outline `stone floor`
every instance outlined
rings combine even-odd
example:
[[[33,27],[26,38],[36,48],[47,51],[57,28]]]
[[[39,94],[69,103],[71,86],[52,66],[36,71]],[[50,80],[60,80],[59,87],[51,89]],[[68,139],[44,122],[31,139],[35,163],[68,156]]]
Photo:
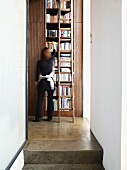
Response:
[[[87,120],[82,118],[75,118],[75,123],[72,123],[72,118],[66,118],[62,117],[60,123],[58,123],[58,118],[55,117],[53,121],[49,122],[45,119],[39,122],[31,122],[32,118],[29,118],[28,129],[28,137],[29,139],[27,144],[24,149],[25,159],[25,165],[24,169],[46,169],[44,170],[51,169],[82,169],[97,170],[101,170],[104,168],[101,166],[103,155],[103,150],[90,130],[90,126]]]
[[[75,123],[72,123],[72,119],[70,118],[66,118],[62,117],[60,123],[58,123],[58,118],[54,118],[54,120],[50,122],[44,120],[39,122],[31,122],[32,118],[33,117],[29,118],[28,129],[28,136],[29,140],[50,140],[56,140],[54,141],[65,140],[67,141],[72,140],[77,140],[90,141],[94,141],[96,140],[94,136],[93,135],[90,130],[90,126],[87,120],[82,118],[75,118]]]

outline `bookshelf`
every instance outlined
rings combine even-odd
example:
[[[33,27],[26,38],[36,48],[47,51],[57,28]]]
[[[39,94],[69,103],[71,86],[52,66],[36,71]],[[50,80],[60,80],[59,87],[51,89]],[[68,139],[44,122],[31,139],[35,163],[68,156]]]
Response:
[[[51,49],[51,53],[53,49],[53,43],[56,51],[56,55],[54,63],[54,79],[56,86],[56,88],[54,92],[54,97],[53,101],[54,107],[54,112],[57,113],[59,119],[58,120],[60,123],[61,119],[60,120],[63,111],[69,113],[70,117],[72,117],[72,122],[74,122],[75,115],[74,110],[75,112],[74,103],[74,69],[73,40],[73,0],[45,0],[45,42],[47,47]]]

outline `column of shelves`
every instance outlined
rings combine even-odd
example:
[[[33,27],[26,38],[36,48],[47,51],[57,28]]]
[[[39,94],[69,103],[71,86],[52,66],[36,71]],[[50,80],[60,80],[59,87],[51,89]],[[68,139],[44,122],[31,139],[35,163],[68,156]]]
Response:
[[[56,44],[55,48],[57,52],[54,64],[55,72],[54,80],[58,87],[54,94],[54,109],[58,114],[59,121],[60,123],[61,114],[66,112],[70,116],[72,116],[74,123],[74,73],[73,64],[74,66],[73,49],[73,0],[56,0],[58,1],[52,0],[47,0],[45,1],[46,5],[45,16],[46,14],[45,21],[46,25],[45,28],[46,36],[45,34],[46,40],[46,44],[51,50],[52,52],[52,42],[55,42]],[[58,5],[54,5],[54,2],[58,3],[56,4]]]
[[[65,7],[61,7],[60,5],[60,18],[59,23],[60,21],[59,33],[60,37],[59,44],[60,54],[59,67],[60,68],[59,73],[59,104],[60,102],[59,109],[60,114],[61,116],[61,112],[69,112],[69,114],[72,114],[73,122],[74,122],[74,88],[73,78],[74,74],[73,65],[73,2],[70,0],[63,0],[63,5],[64,3],[64,2],[68,2],[70,5],[69,4],[67,8]]]

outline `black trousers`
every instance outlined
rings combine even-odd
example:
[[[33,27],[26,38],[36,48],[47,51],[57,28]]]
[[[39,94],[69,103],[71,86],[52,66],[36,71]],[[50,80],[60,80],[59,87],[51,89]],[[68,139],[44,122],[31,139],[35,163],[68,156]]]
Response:
[[[36,118],[40,118],[39,119],[43,117],[42,108],[43,100],[45,92],[44,90],[38,89],[37,105],[36,116]],[[47,102],[48,106],[47,104],[48,119],[52,119],[54,107],[53,109],[53,92],[55,91],[51,90],[47,90],[48,95],[47,98]]]

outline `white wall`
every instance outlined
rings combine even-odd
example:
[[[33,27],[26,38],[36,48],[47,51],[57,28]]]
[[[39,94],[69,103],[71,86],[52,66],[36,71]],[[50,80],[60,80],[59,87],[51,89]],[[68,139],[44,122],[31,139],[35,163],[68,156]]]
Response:
[[[122,138],[121,143],[121,170],[127,170],[127,1],[125,0],[123,0],[122,3],[122,129],[121,140]]]
[[[83,84],[84,82],[83,87],[83,117],[87,118],[90,122],[90,91],[91,83],[90,79],[91,75],[91,70],[90,72],[91,68],[90,47],[90,32],[91,34],[90,25],[90,0],[84,0],[83,3]]]
[[[26,79],[25,81],[26,73],[26,34],[26,0],[6,0],[1,2],[0,9],[0,65],[0,170],[4,170],[8,165],[17,152],[25,141],[26,140],[25,131],[26,128],[25,123],[26,118],[25,113],[25,108],[26,102],[25,98],[26,92],[25,88],[26,84]]]
[[[16,160],[11,167],[10,170],[22,170],[22,169],[24,165],[24,154],[22,150],[21,152],[18,156]]]
[[[122,90],[122,43],[121,22],[122,24],[121,17],[122,12],[121,9],[121,0],[92,0],[92,37],[93,35],[92,51],[91,76],[92,74],[91,83],[91,128],[96,137],[102,146],[104,150],[104,158],[103,163],[106,170],[120,170],[121,164],[121,124]]]

